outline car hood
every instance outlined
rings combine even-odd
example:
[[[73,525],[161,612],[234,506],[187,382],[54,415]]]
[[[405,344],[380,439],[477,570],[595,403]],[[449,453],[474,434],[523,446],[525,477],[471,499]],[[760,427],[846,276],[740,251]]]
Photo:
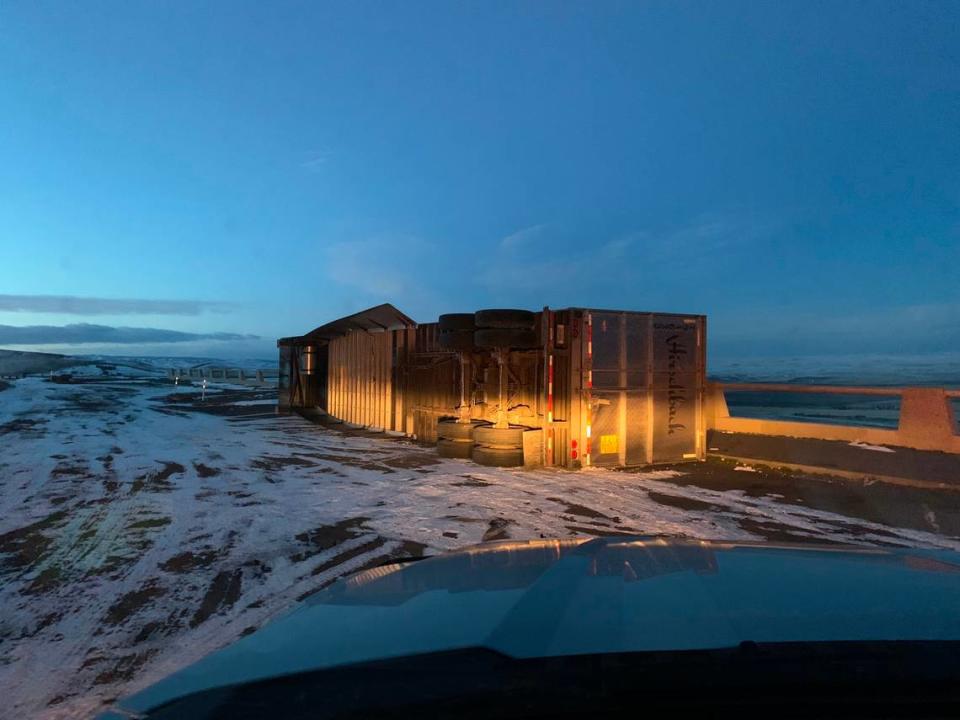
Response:
[[[417,562],[379,567],[342,579],[267,626],[119,703],[120,713],[141,714],[184,695],[219,687],[367,661],[462,648],[486,648],[514,658],[601,653],[728,648],[746,641],[760,643],[893,640],[960,640],[960,554],[946,551],[728,543],[640,537],[617,537],[600,539],[487,543]]]

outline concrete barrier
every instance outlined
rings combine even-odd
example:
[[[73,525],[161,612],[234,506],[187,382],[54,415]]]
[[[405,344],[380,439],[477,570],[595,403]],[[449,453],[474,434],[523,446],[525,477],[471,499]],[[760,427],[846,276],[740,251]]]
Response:
[[[706,415],[708,429],[729,432],[811,439],[854,441],[960,454],[960,436],[955,432],[956,424],[951,399],[960,397],[960,390],[947,390],[940,388],[887,388],[844,386],[810,386],[777,384],[709,383],[707,391]],[[726,391],[748,391],[893,396],[901,397],[900,415],[897,429],[892,429],[735,417],[730,415],[725,396]]]

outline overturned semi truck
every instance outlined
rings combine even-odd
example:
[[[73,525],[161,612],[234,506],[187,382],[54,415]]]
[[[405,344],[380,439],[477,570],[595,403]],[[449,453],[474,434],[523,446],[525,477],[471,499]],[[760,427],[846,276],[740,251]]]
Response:
[[[437,322],[417,323],[388,303],[325,324],[304,335],[279,339],[279,411],[321,415],[350,426],[408,436],[420,442],[436,444],[441,455],[468,458],[487,465],[559,466],[574,469],[591,466],[626,467],[703,460],[705,453],[704,393],[705,389],[706,316],[700,315],[575,308],[532,311],[495,309],[442,315]]]

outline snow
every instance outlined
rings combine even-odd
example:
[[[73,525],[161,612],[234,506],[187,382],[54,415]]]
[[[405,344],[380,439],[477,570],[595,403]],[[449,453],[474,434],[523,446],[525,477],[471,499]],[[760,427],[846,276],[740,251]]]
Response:
[[[809,540],[960,549],[956,538],[869,522],[785,502],[782,496],[753,496],[741,490],[712,490],[684,483],[682,469],[642,472],[495,469],[437,457],[434,450],[404,440],[340,432],[291,416],[273,414],[270,390],[212,386],[201,403],[199,386],[177,387],[157,373],[129,367],[123,377],[88,375],[75,384],[58,384],[42,376],[16,380],[0,394],[0,688],[10,717],[85,717],[107,700],[141,688],[257,627],[346,572],[400,555],[437,552],[494,538],[564,537],[618,532],[732,539],[761,539],[765,524]]]
[[[755,468],[751,466],[745,465],[738,465],[733,468],[734,471],[755,473],[760,471]]]
[[[861,441],[853,441],[848,444],[852,447],[856,447],[865,450],[872,451],[890,453],[895,453],[894,449],[885,446],[869,444]]]

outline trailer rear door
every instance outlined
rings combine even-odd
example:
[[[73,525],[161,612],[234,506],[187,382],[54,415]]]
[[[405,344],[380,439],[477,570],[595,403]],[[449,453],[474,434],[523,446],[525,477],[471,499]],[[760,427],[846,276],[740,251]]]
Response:
[[[591,316],[592,326],[591,451],[591,463],[600,466],[623,466],[647,464],[648,407],[647,370],[649,349],[646,341],[648,320],[644,315],[620,312],[592,312]]]
[[[590,399],[590,463],[599,466],[632,466],[703,458],[702,416],[701,407],[704,381],[703,360],[704,321],[703,317],[596,310],[588,313],[593,348],[586,346],[590,370],[586,386]]]

